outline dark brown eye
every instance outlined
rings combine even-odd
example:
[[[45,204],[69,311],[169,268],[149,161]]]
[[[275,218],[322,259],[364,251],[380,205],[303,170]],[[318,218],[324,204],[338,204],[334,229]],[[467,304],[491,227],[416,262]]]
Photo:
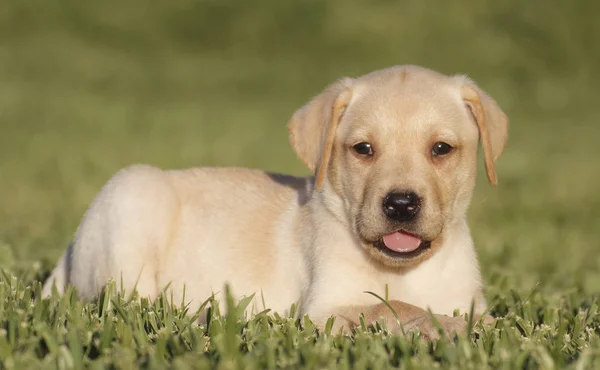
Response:
[[[366,142],[362,142],[352,146],[355,151],[355,152],[361,155],[368,156],[372,156],[374,153],[372,146],[368,143]]]
[[[452,146],[446,143],[442,142],[437,142],[433,145],[432,150],[432,155],[435,156],[441,156],[445,155],[449,153],[453,150]]]

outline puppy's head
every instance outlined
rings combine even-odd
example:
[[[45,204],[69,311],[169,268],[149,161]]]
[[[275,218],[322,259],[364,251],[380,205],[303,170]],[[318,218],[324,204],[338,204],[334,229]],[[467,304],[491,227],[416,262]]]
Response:
[[[368,74],[355,79],[345,78],[335,83],[295,113],[289,124],[291,144],[301,159],[315,174],[315,191],[322,192],[327,205],[334,214],[344,218],[354,232],[360,245],[373,257],[388,266],[408,266],[416,264],[432,255],[442,244],[450,229],[462,226],[475,183],[477,145],[482,144],[488,180],[495,186],[497,182],[494,164],[504,148],[507,136],[508,120],[496,103],[470,80],[462,76],[449,77],[417,66],[398,66]]]

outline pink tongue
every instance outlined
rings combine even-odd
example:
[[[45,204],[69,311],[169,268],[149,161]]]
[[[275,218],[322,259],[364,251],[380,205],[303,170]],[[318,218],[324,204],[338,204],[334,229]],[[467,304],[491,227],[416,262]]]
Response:
[[[409,234],[405,233],[401,231],[397,231],[383,236],[382,240],[386,247],[395,252],[404,253],[411,252],[417,249],[421,243],[421,239]]]

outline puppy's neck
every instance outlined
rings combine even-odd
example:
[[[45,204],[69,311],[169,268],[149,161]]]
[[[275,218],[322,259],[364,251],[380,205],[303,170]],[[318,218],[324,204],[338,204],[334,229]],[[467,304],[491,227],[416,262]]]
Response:
[[[314,211],[321,214],[323,213],[327,214],[326,219],[332,219],[341,225],[351,225],[351,221],[349,213],[349,203],[336,194],[327,180],[320,189],[313,189],[308,202],[309,207]]]

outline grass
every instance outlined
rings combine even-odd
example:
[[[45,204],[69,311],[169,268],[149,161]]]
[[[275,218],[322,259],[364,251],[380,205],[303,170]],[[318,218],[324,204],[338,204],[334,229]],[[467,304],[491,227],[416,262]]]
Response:
[[[275,367],[340,368],[596,368],[600,366],[599,317],[600,253],[600,168],[596,151],[600,128],[599,88],[600,36],[596,1],[580,0],[569,6],[560,1],[399,2],[391,1],[221,1],[177,0],[173,2],[44,0],[0,0],[0,209],[0,363],[1,368],[73,368],[84,367],[271,368]],[[486,284],[486,296],[497,319],[495,326],[475,327],[470,335],[428,343],[415,336],[391,336],[382,328],[360,328],[351,338],[316,332],[308,319],[279,317],[267,312],[248,320],[232,309],[225,317],[214,311],[207,326],[194,326],[180,303],[169,304],[167,297],[151,304],[119,296],[84,305],[72,293],[44,301],[39,300],[40,284],[69,241],[87,205],[105,181],[121,167],[138,162],[176,168],[201,165],[246,166],[301,175],[307,173],[288,146],[285,125],[292,112],[323,87],[338,78],[403,63],[419,64],[447,73],[467,73],[497,100],[511,119],[509,145],[498,166],[499,188],[490,188],[481,175],[469,214]]]
[[[41,290],[40,282],[28,283],[15,277],[5,276],[0,283],[0,296],[4,303],[0,312],[6,325],[0,334],[0,353],[5,368],[56,367],[62,368],[99,367],[129,368],[136,367],[160,368],[170,366],[177,368],[272,368],[288,367],[325,368],[383,368],[387,367],[420,368],[440,367],[480,369],[487,366],[510,369],[521,368],[556,368],[569,364],[578,369],[598,367],[600,338],[595,330],[600,323],[599,309],[595,299],[575,296],[550,298],[535,292],[523,300],[517,293],[494,296],[492,301],[500,318],[494,326],[477,327],[468,335],[428,342],[412,333],[405,336],[391,336],[381,324],[374,328],[360,327],[351,337],[336,335],[330,331],[318,332],[308,318],[296,319],[263,312],[248,320],[241,315],[249,301],[237,303],[229,299],[227,316],[220,315],[216,305],[206,326],[195,326],[184,305],[173,304],[165,295],[152,303],[126,297],[122,294],[113,295],[114,284],[110,285],[95,304],[82,304],[71,289],[64,296],[42,301],[37,300]]]

